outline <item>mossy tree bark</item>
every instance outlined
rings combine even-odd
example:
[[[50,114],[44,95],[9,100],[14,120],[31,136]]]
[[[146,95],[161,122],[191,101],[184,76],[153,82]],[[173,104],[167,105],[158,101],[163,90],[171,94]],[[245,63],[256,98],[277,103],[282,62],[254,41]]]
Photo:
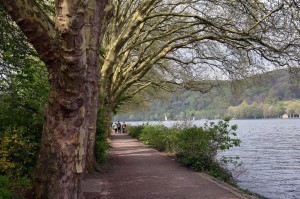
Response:
[[[102,21],[104,9],[108,1],[94,0],[85,1],[73,0],[57,0],[55,21],[51,21],[50,19],[33,0],[29,0],[25,1],[21,0],[11,1],[1,0],[0,3],[11,16],[33,45],[42,60],[46,64],[49,74],[50,91],[48,103],[44,115],[45,119],[37,165],[35,170],[34,193],[34,198],[82,198],[81,184],[85,167],[88,138],[90,133],[95,131],[96,125],[98,97],[99,93],[98,87],[99,71],[99,41],[102,35]]]
[[[106,138],[110,135],[109,128],[109,124],[110,124],[113,113],[114,108],[114,104],[115,104],[109,91],[109,90],[104,89],[106,88],[106,83],[102,81],[101,80],[100,90],[100,94],[98,102],[99,107],[98,108],[98,113],[97,118],[98,116],[97,127],[97,131],[94,131],[89,134],[89,142],[87,152],[87,171],[92,171],[98,168],[98,165],[99,157],[96,157],[96,155],[95,150],[99,150],[97,147],[95,148],[95,143],[97,139],[97,136]],[[104,139],[100,141],[104,142]]]

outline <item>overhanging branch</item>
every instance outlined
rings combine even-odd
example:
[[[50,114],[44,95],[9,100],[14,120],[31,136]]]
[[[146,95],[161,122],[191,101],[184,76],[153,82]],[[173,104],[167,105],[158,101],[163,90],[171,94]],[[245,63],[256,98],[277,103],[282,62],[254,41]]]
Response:
[[[48,17],[34,0],[26,0],[28,1],[18,0],[10,1],[4,0],[0,0],[0,2],[4,9],[11,15],[14,20],[25,34],[29,41],[34,47],[37,51],[41,59],[45,62],[48,67],[54,66],[56,60],[52,58],[54,58],[57,50],[55,45],[55,41],[56,33],[54,24],[52,20]]]

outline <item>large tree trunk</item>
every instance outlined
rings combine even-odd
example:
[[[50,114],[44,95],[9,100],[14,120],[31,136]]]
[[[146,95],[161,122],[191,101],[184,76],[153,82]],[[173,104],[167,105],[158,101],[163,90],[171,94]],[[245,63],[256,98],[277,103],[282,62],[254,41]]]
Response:
[[[71,5],[66,1],[58,1],[56,24],[58,30],[59,46],[58,50],[62,56],[57,71],[49,71],[50,83],[50,92],[48,105],[45,111],[45,120],[38,160],[35,172],[34,194],[35,198],[82,198],[81,183],[85,166],[85,156],[87,144],[88,132],[88,123],[87,118],[90,114],[89,93],[89,86],[86,82],[87,76],[87,69],[86,36],[84,30],[84,15],[86,12],[87,5],[83,3]]]
[[[45,116],[46,120],[44,126],[37,166],[35,172],[35,179],[34,190],[35,198],[81,198],[81,188],[82,173],[85,166],[84,164],[87,139],[88,135],[86,122],[86,108],[87,106],[85,98],[86,94],[82,86],[78,86],[77,95],[72,95],[71,93],[51,91],[48,107],[45,112]],[[74,83],[81,84],[83,85],[84,75],[80,75],[78,74]],[[53,89],[64,90],[58,85],[50,85]]]
[[[87,144],[90,131],[95,131],[97,114],[99,66],[98,64],[99,42],[103,33],[101,29],[103,13],[108,0],[91,0],[87,1],[67,0],[56,0],[56,7],[57,12],[55,24],[52,22],[36,4],[34,0],[18,0],[12,1],[0,0],[1,4],[17,23],[37,51],[40,57],[45,63],[49,71],[50,93],[47,107],[44,114],[45,119],[39,155],[35,171],[34,192],[34,197],[42,199],[73,199],[82,198],[81,182],[85,168]]]

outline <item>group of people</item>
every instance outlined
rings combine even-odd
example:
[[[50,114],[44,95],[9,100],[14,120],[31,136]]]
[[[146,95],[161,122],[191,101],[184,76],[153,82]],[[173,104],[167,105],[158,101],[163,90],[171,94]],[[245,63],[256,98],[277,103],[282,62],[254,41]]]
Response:
[[[112,128],[113,128],[115,133],[117,133],[115,134],[119,133],[117,134],[126,133],[126,125],[124,121],[122,124],[118,121],[119,122],[116,122],[112,124]]]

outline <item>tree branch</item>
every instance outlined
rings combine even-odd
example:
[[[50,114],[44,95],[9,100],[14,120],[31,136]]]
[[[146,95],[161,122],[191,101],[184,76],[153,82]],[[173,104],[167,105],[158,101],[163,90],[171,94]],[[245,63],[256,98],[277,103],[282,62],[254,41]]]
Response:
[[[0,0],[0,3],[3,7],[13,18],[29,40],[29,41],[34,47],[40,56],[40,57],[45,63],[48,67],[55,66],[57,59],[55,59],[56,55],[55,51],[57,51],[55,41],[56,33],[53,21],[48,17],[34,0],[16,0],[12,1],[4,0]]]

